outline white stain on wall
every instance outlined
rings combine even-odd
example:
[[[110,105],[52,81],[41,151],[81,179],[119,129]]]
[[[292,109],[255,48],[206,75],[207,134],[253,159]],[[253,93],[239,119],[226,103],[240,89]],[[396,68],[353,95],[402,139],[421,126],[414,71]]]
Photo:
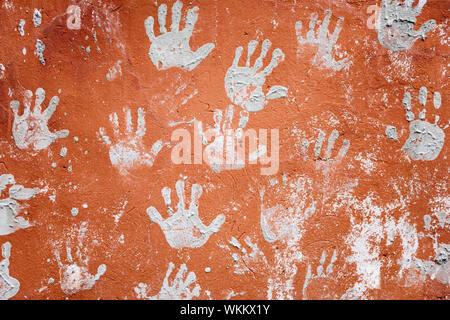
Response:
[[[11,252],[11,246],[10,242],[7,242],[2,245],[2,254],[3,260],[0,261],[0,300],[7,300],[13,297],[18,293],[20,286],[20,282],[16,279],[10,276],[9,272],[9,268],[10,262],[9,260]]]

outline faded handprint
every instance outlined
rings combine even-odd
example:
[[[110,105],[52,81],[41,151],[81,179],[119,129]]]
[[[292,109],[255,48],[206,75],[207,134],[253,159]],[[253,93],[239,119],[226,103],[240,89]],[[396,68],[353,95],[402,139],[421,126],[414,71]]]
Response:
[[[180,30],[181,13],[183,4],[177,0],[172,7],[172,23],[169,33],[166,28],[166,22],[167,8],[166,4],[162,4],[158,9],[158,18],[161,35],[155,38],[154,29],[154,18],[150,15],[145,22],[145,27],[147,35],[152,43],[150,47],[149,56],[155,66],[160,70],[167,69],[173,67],[177,67],[189,70],[193,70],[198,65],[210,54],[214,47],[214,43],[209,43],[202,46],[195,53],[191,49],[189,43],[194,28],[198,18],[198,6],[188,10],[186,18],[185,28]]]
[[[187,268],[185,264],[182,264],[175,278],[172,282],[172,284],[169,284],[169,278],[174,268],[174,264],[170,262],[167,272],[163,281],[163,284],[159,293],[154,296],[148,297],[148,285],[141,283],[136,287],[134,288],[135,292],[140,299],[156,300],[192,300],[193,297],[198,297],[200,293],[200,287],[197,283],[191,291],[190,286],[196,282],[196,276],[194,272],[189,272],[185,278],[185,275]]]
[[[9,261],[11,249],[11,246],[10,242],[7,242],[2,245],[2,254],[3,260],[0,261],[0,300],[7,300],[15,296],[18,292],[20,287],[20,283],[17,279],[13,278],[9,275],[9,266],[10,262]]]
[[[331,133],[328,140],[327,148],[324,155],[322,153],[322,149],[326,136],[326,134],[321,130],[320,130],[313,149],[314,156],[314,160],[331,161],[338,161],[342,160],[345,156],[350,146],[350,141],[347,139],[343,139],[342,145],[338,152],[338,154],[333,157],[332,154],[335,147],[335,144],[339,137],[339,132],[334,129]],[[307,153],[310,143],[307,139],[304,139],[302,143],[302,153],[305,160],[309,159]]]
[[[62,291],[66,294],[71,295],[83,290],[90,290],[106,271],[106,265],[104,264],[99,265],[96,276],[89,273],[88,268],[88,262],[89,260],[87,256],[83,259],[80,248],[77,248],[76,254],[78,258],[79,262],[74,262],[72,257],[71,248],[67,246],[66,250],[68,263],[64,265],[61,261],[60,254],[56,249],[54,253],[58,262],[60,278],[60,284]]]
[[[111,123],[116,141],[115,143],[112,143],[110,139],[106,134],[104,128],[100,128],[98,133],[103,142],[109,147],[109,154],[110,160],[113,165],[118,167],[121,174],[127,174],[129,169],[133,168],[136,165],[142,165],[153,166],[156,157],[162,148],[162,140],[155,141],[149,153],[143,145],[143,136],[145,135],[146,131],[145,111],[141,108],[138,109],[137,131],[133,132],[132,118],[130,109],[124,107],[124,111],[126,120],[126,131],[121,134],[117,113],[110,114],[109,119]]]
[[[65,130],[50,132],[48,128],[48,122],[55,111],[59,103],[59,97],[55,96],[51,99],[48,107],[43,112],[41,106],[45,99],[45,90],[39,87],[36,91],[35,96],[36,96],[34,109],[31,112],[31,101],[33,94],[29,89],[25,92],[23,101],[24,105],[24,110],[22,115],[18,115],[20,103],[15,100],[10,102],[10,106],[14,114],[14,120],[12,130],[13,136],[16,144],[19,149],[26,149],[31,148],[36,151],[45,149],[58,138],[64,138],[69,135],[69,131]]]
[[[7,198],[0,199],[0,235],[8,235],[20,229],[27,228],[31,226],[29,222],[22,217],[18,216],[20,212],[20,204],[15,200],[28,200],[32,198],[42,190],[35,188],[26,188],[21,185],[16,185],[15,182],[14,176],[10,174],[0,175],[0,197],[8,185],[13,185],[8,189],[9,195]]]
[[[285,56],[281,49],[278,48],[273,51],[271,62],[264,69],[260,71],[263,66],[263,61],[271,45],[270,41],[266,39],[262,44],[261,54],[256,60],[252,68],[250,65],[250,60],[259,42],[255,40],[250,41],[248,45],[247,55],[247,59],[245,67],[238,66],[239,61],[243,51],[243,47],[238,47],[235,53],[235,57],[232,65],[228,70],[225,77],[225,88],[228,96],[231,102],[250,112],[254,112],[262,110],[268,102],[267,100],[277,99],[287,96],[287,88],[280,86],[274,86],[270,88],[267,94],[264,93],[262,88],[266,81],[266,77],[272,73],[273,69],[277,67],[280,61],[284,61]]]
[[[219,231],[225,220],[225,215],[219,214],[209,226],[204,225],[200,219],[198,214],[199,200],[202,194],[202,187],[198,184],[192,185],[191,194],[191,201],[187,210],[186,207],[186,201],[184,181],[180,180],[176,182],[176,191],[179,200],[175,214],[171,206],[171,189],[167,187],[163,188],[161,192],[165,203],[168,208],[169,219],[164,220],[155,207],[150,207],[146,210],[151,221],[157,223],[161,228],[165,235],[167,241],[171,247],[179,249],[187,247],[196,248],[203,246],[208,240],[211,235]]]
[[[415,116],[412,111],[411,100],[411,94],[406,91],[403,100],[403,104],[406,110],[406,120],[411,123],[409,129],[410,133],[409,137],[402,148],[409,155],[412,160],[424,160],[428,161],[435,160],[438,156],[443,148],[445,137],[444,130],[438,126],[439,116],[435,116],[435,123],[433,124],[425,121],[426,109],[423,109],[419,114],[419,120],[414,120]],[[428,92],[426,87],[421,87],[419,91],[419,104],[424,107],[427,101]],[[393,140],[397,140],[396,127],[388,126],[386,130],[386,135]],[[439,92],[434,92],[434,108],[437,110],[441,107],[441,96]],[[448,123],[444,128],[444,129],[448,128]]]
[[[322,252],[320,263],[317,267],[315,272],[312,271],[311,264],[308,264],[307,272],[303,287],[303,300],[308,299],[307,289],[310,284],[311,286],[311,281],[319,279],[329,278],[332,275],[334,263],[337,261],[337,253],[335,249],[325,269],[324,269],[327,258],[327,253],[324,249]],[[322,289],[324,288],[323,284],[319,287]],[[319,299],[324,298],[323,296],[320,296]],[[328,294],[328,292],[325,293]]]
[[[255,273],[255,269],[259,266],[267,266],[267,261],[262,251],[261,252],[256,243],[252,243],[250,237],[246,236],[244,240],[246,245],[242,245],[234,236],[230,241],[228,241],[230,245],[237,249],[237,252],[233,252],[233,251],[229,246],[225,245],[221,246],[225,249],[229,251],[235,263],[234,268],[235,269],[234,274],[244,274],[248,272]]]
[[[429,20],[422,25],[418,31],[414,30],[414,27],[417,21],[416,17],[420,15],[424,5],[426,4],[427,0],[419,0],[419,3],[413,8],[412,6],[415,0],[406,0],[402,2],[395,0],[383,0],[381,9],[379,14],[378,27],[377,25],[379,42],[385,47],[394,51],[406,50],[411,48],[418,39],[425,40],[426,38],[426,34],[432,30],[436,24],[435,20]]]
[[[237,170],[242,169],[245,165],[245,157],[246,157],[244,129],[248,121],[249,113],[245,110],[241,110],[237,129],[233,129],[234,108],[231,104],[225,112],[225,119],[223,119],[223,114],[221,110],[214,111],[214,129],[211,131],[215,139],[208,145],[209,137],[199,128],[203,143],[207,145],[204,152],[204,160],[214,171],[219,172],[226,170]],[[257,150],[250,150],[249,161],[255,161],[260,157],[267,153],[267,147],[259,144]]]
[[[309,44],[319,47],[312,63],[314,65],[323,64],[326,68],[338,71],[349,67],[352,63],[347,56],[340,60],[335,60],[332,55],[333,49],[338,41],[339,35],[342,29],[343,17],[338,18],[334,32],[331,34],[328,29],[332,12],[329,10],[325,10],[325,16],[324,20],[316,32],[316,24],[320,24],[317,13],[312,13],[310,17],[309,30],[306,35],[306,39],[301,36],[303,26],[301,21],[297,21],[295,28],[296,28],[297,40],[299,45]],[[340,58],[342,58],[343,54],[340,54]]]

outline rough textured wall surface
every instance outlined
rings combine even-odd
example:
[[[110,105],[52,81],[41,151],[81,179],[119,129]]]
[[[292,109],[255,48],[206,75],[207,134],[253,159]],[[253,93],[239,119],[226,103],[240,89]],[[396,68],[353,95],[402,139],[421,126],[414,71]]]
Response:
[[[0,280],[0,299],[298,299],[448,299],[450,262],[448,171],[448,106],[449,40],[447,0],[324,0],[306,1],[276,0],[120,1],[39,1],[1,0],[0,5]]]

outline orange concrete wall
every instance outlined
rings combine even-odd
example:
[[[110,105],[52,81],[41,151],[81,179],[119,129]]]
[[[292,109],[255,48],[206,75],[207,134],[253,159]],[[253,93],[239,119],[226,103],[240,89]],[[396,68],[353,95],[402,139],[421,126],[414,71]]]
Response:
[[[448,1],[335,0],[295,1],[291,0],[95,1],[42,1],[4,0],[0,1],[0,229],[0,299],[296,299],[447,299],[449,295],[449,241],[448,144],[449,56]],[[245,153],[232,152],[245,144]]]

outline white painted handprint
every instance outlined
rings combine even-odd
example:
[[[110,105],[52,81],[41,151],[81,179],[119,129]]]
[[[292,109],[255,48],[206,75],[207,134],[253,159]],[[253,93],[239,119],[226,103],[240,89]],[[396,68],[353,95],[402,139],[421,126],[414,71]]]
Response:
[[[147,295],[148,291],[148,287],[145,283],[141,283],[136,287],[134,289],[139,299],[158,300],[192,300],[193,297],[198,297],[200,294],[200,287],[197,283],[194,288],[190,289],[191,285],[196,282],[196,276],[194,272],[189,272],[185,278],[185,273],[187,272],[187,268],[185,264],[181,265],[177,274],[171,284],[169,284],[169,278],[174,268],[174,264],[170,262],[167,272],[163,281],[163,284],[160,291],[157,295],[149,297]]]
[[[225,88],[228,96],[231,102],[250,112],[254,112],[262,110],[268,102],[267,100],[282,98],[287,96],[287,88],[280,86],[274,86],[270,88],[266,95],[262,88],[266,81],[266,77],[272,73],[273,69],[277,67],[280,61],[284,61],[284,55],[281,49],[278,48],[273,51],[271,62],[263,70],[259,70],[263,67],[263,61],[271,45],[270,41],[266,39],[262,44],[261,54],[257,59],[252,67],[250,67],[250,60],[258,45],[258,41],[253,40],[248,43],[247,58],[245,67],[238,66],[243,50],[243,46],[236,49],[235,57],[232,65],[228,70],[225,77]]]
[[[258,248],[257,244],[252,242],[250,237],[246,236],[244,240],[245,244],[246,245],[242,245],[234,236],[228,243],[237,250],[232,250],[229,246],[225,245],[221,246],[225,249],[229,251],[235,264],[234,265],[234,274],[244,274],[249,272],[254,273],[258,267],[267,265],[267,261],[262,251]]]
[[[337,254],[336,249],[334,249],[329,261],[325,269],[324,269],[327,258],[327,253],[324,249],[322,252],[320,263],[317,267],[315,272],[311,270],[311,264],[308,264],[307,272],[303,286],[303,301],[308,299],[307,289],[311,282],[317,279],[324,278],[328,278],[332,275],[334,263],[337,261]],[[323,298],[322,296],[318,299]]]
[[[2,245],[2,254],[3,260],[0,261],[0,300],[7,300],[13,297],[18,293],[20,286],[20,282],[16,279],[10,276],[9,271],[9,266],[10,262],[9,261],[11,249],[11,245],[8,241]]]
[[[95,276],[89,273],[88,268],[88,262],[89,260],[87,256],[83,259],[81,249],[77,248],[76,254],[78,258],[78,263],[73,260],[70,247],[67,247],[66,250],[68,263],[64,265],[61,261],[59,252],[55,250],[55,255],[59,266],[60,284],[62,291],[66,294],[71,295],[83,290],[90,290],[106,271],[106,265],[102,264],[98,266],[97,273]]]
[[[419,0],[419,2],[413,9],[414,0],[404,0],[403,2],[396,0],[383,0],[379,16],[377,29],[379,42],[385,47],[394,51],[409,50],[418,39],[425,40],[426,38],[426,34],[432,30],[436,24],[435,20],[429,20],[422,25],[419,30],[414,30],[414,27],[417,21],[416,17],[420,15],[427,0]]]
[[[35,96],[36,96],[34,109],[31,112],[31,101],[33,94],[29,89],[25,92],[23,101],[24,105],[24,110],[22,115],[18,115],[20,103],[15,100],[10,102],[10,106],[14,114],[14,120],[12,130],[13,136],[16,144],[19,149],[26,149],[31,148],[36,151],[45,149],[58,138],[64,138],[69,135],[69,131],[65,130],[50,132],[48,128],[48,122],[55,111],[59,103],[59,97],[55,96],[51,99],[48,107],[43,112],[41,106],[45,99],[45,90],[39,87],[36,91]]]
[[[180,30],[181,13],[183,4],[177,0],[172,7],[172,23],[169,32],[166,28],[167,5],[163,3],[158,9],[158,18],[161,35],[155,38],[154,29],[154,18],[150,15],[145,22],[145,29],[151,43],[149,54],[150,58],[155,66],[160,70],[176,67],[182,68],[188,70],[192,70],[200,64],[210,53],[214,47],[214,43],[209,43],[202,46],[195,53],[191,49],[189,43],[191,37],[198,18],[198,6],[188,10],[186,18],[185,28]]]
[[[198,184],[192,185],[191,196],[191,201],[188,208],[186,208],[185,186],[184,181],[180,180],[176,182],[176,190],[179,200],[176,213],[171,207],[171,189],[166,187],[162,189],[162,194],[164,201],[168,208],[169,219],[164,220],[155,207],[150,207],[146,210],[151,221],[157,223],[161,228],[165,235],[167,241],[171,247],[179,249],[187,247],[196,248],[203,246],[208,240],[211,235],[219,231],[225,220],[225,215],[219,214],[209,226],[204,225],[200,219],[198,214],[199,200],[202,194],[202,187]]]
[[[121,133],[119,123],[118,117],[116,113],[110,114],[109,119],[113,128],[114,137],[116,141],[113,143],[109,137],[107,136],[104,128],[100,128],[98,133],[101,139],[109,148],[109,155],[111,163],[119,169],[120,173],[124,175],[128,173],[128,169],[130,169],[137,165],[142,165],[153,166],[156,157],[162,148],[162,141],[160,140],[156,141],[149,152],[147,152],[142,140],[146,132],[145,111],[141,108],[138,109],[138,116],[136,132],[133,132],[132,118],[130,109],[124,108],[126,123],[126,131]]]
[[[350,141],[347,139],[343,139],[342,145],[338,152],[338,154],[333,157],[332,153],[335,147],[335,143],[339,137],[339,132],[334,129],[329,136],[328,141],[327,148],[324,155],[322,153],[322,149],[326,136],[325,132],[320,130],[313,149],[314,156],[314,160],[333,161],[338,161],[342,160],[345,156],[350,146]],[[305,159],[306,160],[310,158],[307,154],[310,143],[307,139],[304,139],[302,143],[302,153]]]
[[[215,110],[214,115],[214,129],[212,130],[214,135],[214,140],[208,144],[209,140],[206,134],[199,129],[203,143],[207,145],[204,152],[204,160],[214,171],[219,172],[226,170],[237,170],[241,169],[245,166],[246,154],[244,129],[248,121],[249,113],[245,110],[241,110],[237,129],[233,129],[234,106],[230,105],[225,112],[225,119],[223,119],[223,114],[221,110]],[[256,161],[258,158],[267,153],[267,147],[264,145],[258,145],[257,150],[250,150],[249,161]]]
[[[426,109],[423,109],[419,114],[419,120],[414,120],[415,116],[412,110],[411,100],[412,100],[410,92],[405,92],[403,103],[406,113],[406,120],[411,123],[409,128],[410,134],[402,149],[409,155],[412,160],[424,160],[428,161],[435,160],[438,156],[443,148],[445,137],[445,133],[443,129],[438,126],[439,116],[435,116],[435,123],[433,124],[425,121]],[[428,91],[426,87],[421,87],[419,91],[419,104],[424,107],[427,101]],[[397,140],[396,128],[392,126],[388,126],[386,129],[386,135],[393,140]],[[435,92],[433,100],[435,110],[438,110],[441,106],[441,96],[439,92]],[[449,124],[447,123],[444,129],[448,128]]]
[[[348,57],[343,58],[344,55],[339,54],[341,60],[337,60],[332,56],[332,52],[337,42],[342,29],[343,17],[338,18],[334,32],[331,34],[328,29],[332,13],[330,10],[325,10],[325,18],[316,32],[316,24],[320,24],[317,13],[312,13],[310,17],[309,30],[306,35],[306,39],[301,36],[303,26],[301,21],[298,21],[295,26],[297,35],[297,40],[299,45],[308,44],[319,47],[313,61],[312,65],[323,65],[327,68],[339,71],[344,68],[348,68],[352,63]]]
[[[35,188],[26,188],[21,185],[16,185],[15,182],[14,176],[10,174],[0,175],[0,197],[8,185],[13,185],[9,189],[9,194],[7,198],[0,199],[0,236],[10,234],[21,229],[30,227],[30,223],[22,217],[18,216],[20,212],[20,204],[15,200],[28,200],[32,198],[42,190]]]

